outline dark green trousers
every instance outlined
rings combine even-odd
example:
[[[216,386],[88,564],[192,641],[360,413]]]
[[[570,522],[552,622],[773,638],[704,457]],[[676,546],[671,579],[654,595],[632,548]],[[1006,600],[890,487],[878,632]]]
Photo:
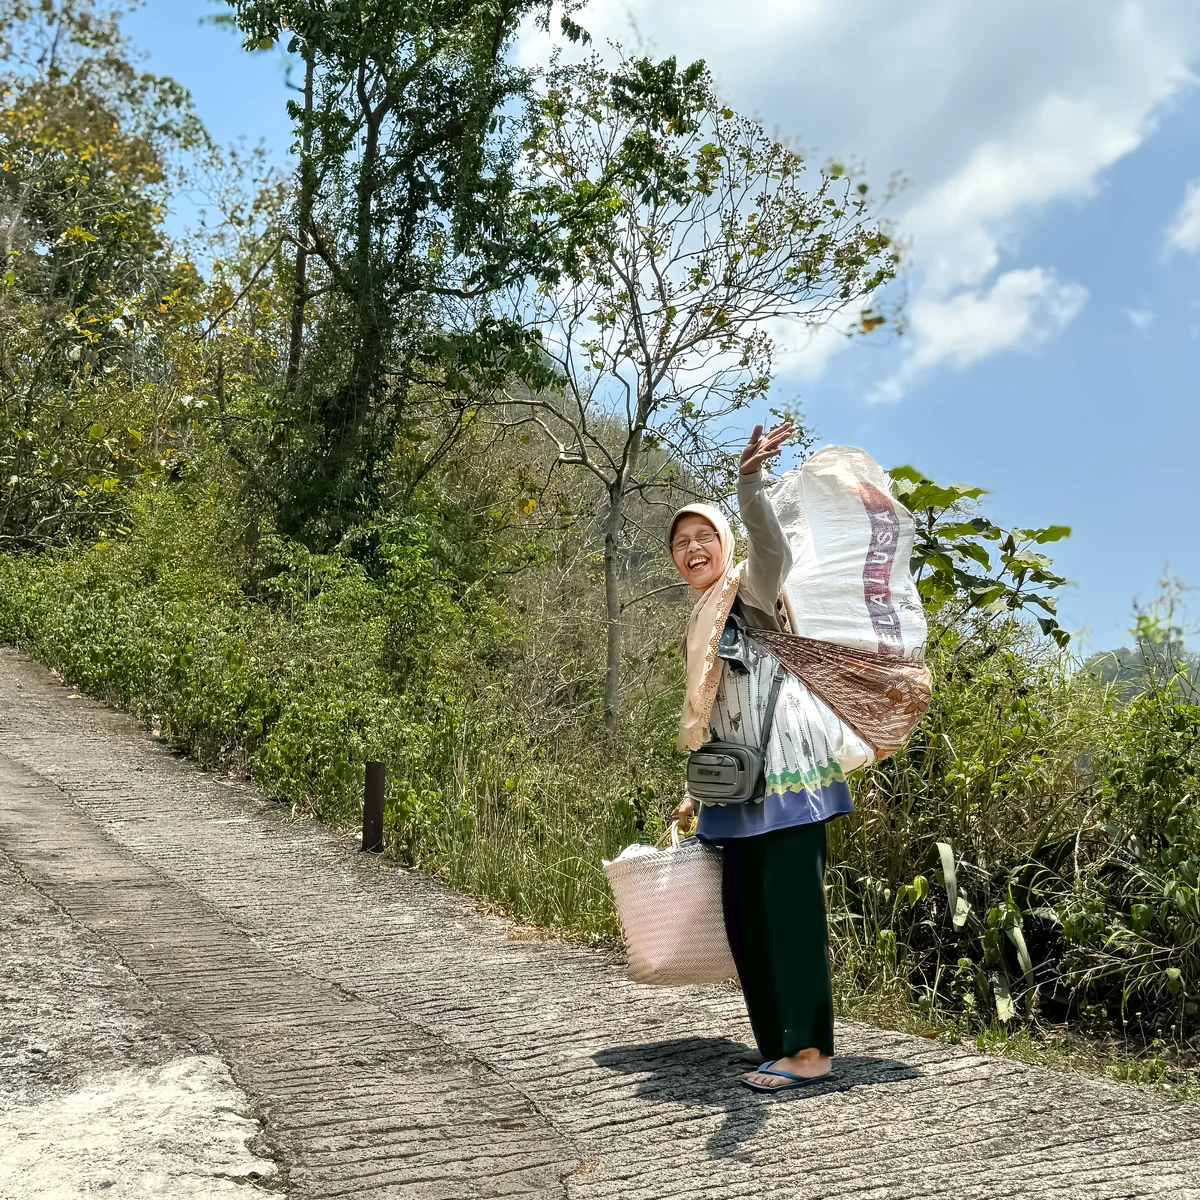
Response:
[[[825,823],[803,825],[723,842],[723,904],[726,929],[757,1046],[765,1060],[787,1057],[809,1047],[833,1055],[833,1014],[824,887],[826,832]]]

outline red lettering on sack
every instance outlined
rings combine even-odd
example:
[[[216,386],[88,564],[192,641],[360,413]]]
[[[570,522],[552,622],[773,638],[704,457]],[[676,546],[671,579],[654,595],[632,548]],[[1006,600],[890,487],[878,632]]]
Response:
[[[900,623],[891,598],[890,583],[899,531],[899,521],[890,497],[867,481],[859,481],[858,490],[870,522],[871,536],[863,572],[864,596],[872,626],[879,640],[879,654],[897,655],[902,653],[899,629]]]

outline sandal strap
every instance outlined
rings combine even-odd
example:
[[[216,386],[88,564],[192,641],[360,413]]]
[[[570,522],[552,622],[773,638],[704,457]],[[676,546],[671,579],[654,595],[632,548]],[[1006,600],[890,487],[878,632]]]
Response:
[[[806,1076],[802,1076],[782,1070],[769,1069],[769,1065],[760,1068],[756,1073],[771,1076],[779,1077],[796,1082],[805,1082],[821,1078],[825,1076],[814,1077]]]

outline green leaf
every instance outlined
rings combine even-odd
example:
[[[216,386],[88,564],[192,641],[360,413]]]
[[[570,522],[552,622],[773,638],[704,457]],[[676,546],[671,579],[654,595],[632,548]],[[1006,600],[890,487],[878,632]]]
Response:
[[[998,972],[991,977],[998,1018],[1002,1022],[1006,1023],[1015,1017],[1015,1007],[1012,1000],[1008,979],[1003,972]]]
[[[1005,555],[1005,565],[1010,569],[1019,568],[1031,569],[1038,568],[1044,569],[1049,568],[1052,564],[1050,559],[1043,555],[1031,550],[1025,550]]]
[[[877,930],[876,939],[876,948],[881,958],[890,963],[894,963],[896,959],[897,943],[894,931],[885,928]]]
[[[929,886],[927,878],[922,875],[916,875],[910,885],[905,885],[900,888],[900,896],[910,908],[922,901],[928,896]]]
[[[1023,934],[1023,930],[1015,913],[1010,911],[1004,923],[1005,933],[1016,950],[1018,961],[1024,976],[1024,980],[1027,988],[1032,989],[1034,981],[1033,967],[1030,955]]]
[[[944,509],[949,508],[963,498],[963,494],[955,487],[942,487],[931,482],[925,481],[914,488],[905,502],[915,511],[927,511],[931,509]]]
[[[1071,527],[1063,525],[1054,525],[1044,529],[1028,531],[1036,543],[1043,544],[1063,539],[1071,535]]]
[[[1050,596],[1043,596],[1032,594],[1026,597],[1026,603],[1035,604],[1051,615],[1055,615],[1057,610],[1057,598]]]
[[[950,484],[950,489],[957,493],[962,498],[977,498],[987,494],[987,489],[970,485],[960,484]]]
[[[961,928],[965,923],[970,912],[970,904],[958,894],[956,871],[952,847],[947,842],[937,842],[936,847],[940,858],[944,883],[954,928]]]
[[[970,599],[972,604],[977,607],[984,608],[995,606],[996,611],[1003,611],[1009,607],[1009,598],[1008,589],[1001,583],[985,582],[979,585],[970,588]]]
[[[983,518],[976,518],[970,521],[946,523],[938,525],[936,531],[938,536],[943,539],[955,539],[983,534],[992,524]]]
[[[915,485],[918,485],[925,481],[925,477],[913,467],[909,465],[903,465],[890,469],[887,473],[893,481],[900,480],[909,482]]]
[[[947,572],[952,572],[955,564],[949,554],[937,547],[924,547],[922,553],[923,561],[929,564]]]
[[[563,14],[560,18],[560,26],[563,32],[571,42],[586,44],[591,42],[591,35],[586,29]]]
[[[955,548],[963,555],[977,562],[987,570],[991,569],[990,557],[985,548],[977,543],[959,543]]]

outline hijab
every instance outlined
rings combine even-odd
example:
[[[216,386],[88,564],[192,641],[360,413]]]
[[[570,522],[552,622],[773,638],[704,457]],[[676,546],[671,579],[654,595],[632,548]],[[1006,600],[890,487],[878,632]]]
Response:
[[[722,664],[716,655],[720,637],[738,591],[745,564],[734,563],[735,541],[732,529],[724,514],[712,505],[692,504],[681,508],[672,520],[668,544],[680,519],[687,515],[698,515],[710,523],[717,533],[723,562],[722,575],[704,591],[699,592],[689,619],[685,640],[686,694],[680,722],[677,745],[680,750],[688,751],[697,749],[709,740],[709,719],[720,681]]]

